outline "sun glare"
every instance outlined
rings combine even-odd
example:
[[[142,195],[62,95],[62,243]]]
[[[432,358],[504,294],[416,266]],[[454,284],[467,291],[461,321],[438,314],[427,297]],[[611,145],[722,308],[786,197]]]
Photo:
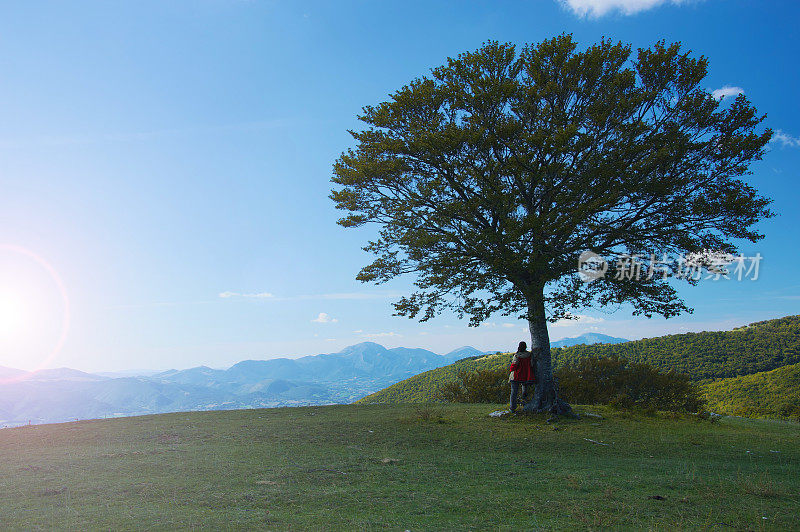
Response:
[[[9,291],[0,289],[0,342],[3,348],[13,347],[13,344],[20,340],[26,331],[27,327],[30,323],[29,309],[22,297]]]
[[[32,370],[39,369],[52,363],[64,344],[69,326],[69,305],[61,279],[49,263],[32,251],[16,246],[0,245],[0,365]]]

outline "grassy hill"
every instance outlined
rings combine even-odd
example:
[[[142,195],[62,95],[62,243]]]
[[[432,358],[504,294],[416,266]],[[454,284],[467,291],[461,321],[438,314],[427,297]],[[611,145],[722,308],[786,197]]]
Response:
[[[773,417],[777,414],[788,417],[800,418],[800,364],[795,364],[770,371],[719,380],[704,384],[702,388],[710,410],[715,412],[752,417]]]
[[[486,414],[500,405],[384,406],[341,406],[182,413],[52,425],[28,426],[0,431],[0,476],[4,495],[0,504],[0,529],[165,529],[374,530],[622,529],[649,530],[703,529],[798,530],[800,428],[797,424],[728,418],[714,424],[694,418],[643,417],[594,407],[603,417],[549,424],[539,417],[490,418]]]
[[[622,344],[604,344],[584,345],[552,349],[554,368],[560,367],[586,357],[606,357],[615,356],[650,365],[665,370],[671,369],[688,374],[696,380],[747,374],[771,370],[790,364],[800,363],[800,315],[755,323],[732,331],[691,333],[633,341]],[[418,403],[437,400],[439,389],[446,383],[455,381],[460,370],[490,369],[509,364],[511,354],[497,354],[474,359],[463,360],[451,365],[414,376],[368,396],[357,402],[364,404],[379,403]],[[789,389],[794,385],[787,383]],[[795,396],[797,388],[794,384]]]

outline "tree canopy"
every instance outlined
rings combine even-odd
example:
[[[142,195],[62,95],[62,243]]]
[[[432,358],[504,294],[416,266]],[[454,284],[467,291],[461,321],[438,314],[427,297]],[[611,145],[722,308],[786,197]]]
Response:
[[[756,130],[764,119],[742,94],[731,100],[716,100],[704,87],[709,61],[662,41],[634,53],[628,44],[604,40],[581,51],[569,34],[517,49],[515,45],[489,42],[477,51],[462,54],[398,90],[387,101],[362,109],[363,130],[351,132],[357,144],[340,156],[334,167],[332,200],[348,214],[338,222],[347,228],[377,223],[380,234],[364,248],[377,257],[356,276],[362,281],[380,283],[406,273],[415,274],[418,290],[394,304],[398,314],[428,320],[446,308],[468,317],[475,326],[495,312],[520,315],[530,322],[533,345],[544,349],[542,371],[550,374],[547,320],[556,320],[588,305],[631,305],[635,314],[673,316],[689,309],[669,281],[681,269],[680,257],[690,256],[707,267],[710,253],[737,253],[736,239],[756,241],[764,236],[753,227],[761,219],[771,216],[769,201],[743,180],[751,163],[760,159],[773,132]],[[577,259],[586,249],[608,259],[615,269],[622,255],[670,257],[659,265],[657,276],[645,264],[642,278],[609,275],[585,284],[577,271]]]
[[[380,236],[366,247],[378,258],[359,273],[359,280],[382,282],[404,273],[417,273],[419,291],[396,304],[398,313],[428,319],[445,307],[470,316],[473,326],[495,311],[515,312],[528,307],[523,288],[569,279],[546,296],[550,319],[562,318],[568,310],[597,297],[601,304],[630,302],[638,313],[673,315],[686,309],[662,275],[647,282],[606,278],[588,285],[576,281],[576,258],[585,249],[607,256],[615,254],[688,254],[710,249],[735,253],[734,238],[756,241],[763,236],[752,227],[761,218],[769,216],[768,201],[739,178],[748,173],[748,165],[761,157],[772,131],[755,131],[763,118],[742,94],[729,104],[711,97],[703,84],[709,63],[704,57],[694,58],[679,45],[660,42],[633,55],[630,46],[605,40],[581,52],[569,34],[516,50],[514,45],[489,42],[476,52],[462,54],[392,94],[390,100],[364,109],[359,119],[369,127],[351,133],[359,144],[336,161],[333,182],[342,186],[331,194],[338,207],[351,212],[338,223],[349,228],[371,222],[381,224]]]

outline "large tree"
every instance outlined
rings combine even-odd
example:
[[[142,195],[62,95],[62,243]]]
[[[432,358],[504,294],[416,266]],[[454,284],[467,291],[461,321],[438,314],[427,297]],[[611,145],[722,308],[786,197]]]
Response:
[[[537,394],[526,410],[570,413],[570,406],[560,399],[553,381],[547,324],[587,306],[629,306],[634,314],[673,316],[690,310],[673,287],[684,256],[707,268],[720,253],[735,254],[737,241],[756,241],[763,237],[753,224],[770,215],[769,201],[741,179],[763,154],[772,131],[756,131],[763,119],[743,94],[720,102],[706,91],[707,60],[663,42],[633,53],[629,45],[604,40],[582,51],[568,34],[517,50],[514,45],[489,42],[475,52],[462,54],[392,94],[387,102],[365,107],[358,118],[368,127],[351,133],[358,145],[342,154],[334,166],[332,200],[349,214],[338,222],[347,228],[377,223],[379,235],[364,248],[377,257],[356,276],[360,281],[381,283],[403,274],[415,274],[417,291],[395,303],[396,313],[424,321],[449,308],[475,327],[494,313],[518,316],[528,321],[532,346],[539,347]],[[645,262],[639,275],[606,275],[588,284],[578,272],[578,257],[588,249],[609,261],[611,272],[626,267],[621,255],[659,257],[658,272]]]

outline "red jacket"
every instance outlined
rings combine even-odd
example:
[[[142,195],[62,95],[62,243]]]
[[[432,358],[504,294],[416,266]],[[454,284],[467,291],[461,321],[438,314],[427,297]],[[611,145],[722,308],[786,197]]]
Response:
[[[511,371],[510,380],[525,382],[536,382],[535,369],[535,360],[529,352],[524,352],[529,356],[521,357],[519,352],[513,356],[512,363],[508,370]]]

